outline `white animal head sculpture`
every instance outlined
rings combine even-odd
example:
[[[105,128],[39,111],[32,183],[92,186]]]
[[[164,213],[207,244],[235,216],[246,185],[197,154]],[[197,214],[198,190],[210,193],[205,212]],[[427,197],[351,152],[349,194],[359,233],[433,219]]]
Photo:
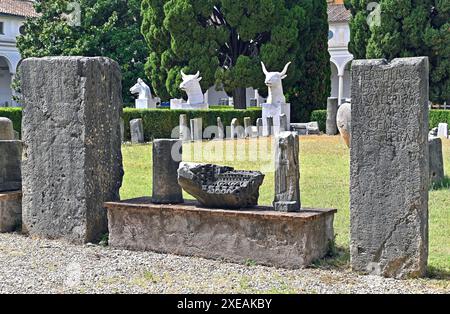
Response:
[[[261,62],[262,68],[265,75],[266,76],[265,83],[268,87],[269,92],[268,94],[267,103],[272,104],[280,104],[286,102],[283,90],[282,84],[282,80],[287,77],[287,71],[289,66],[292,62],[288,62],[285,66],[282,72],[268,72],[263,62]]]
[[[150,88],[143,80],[139,78],[137,82],[134,86],[130,88],[130,92],[133,94],[139,94],[138,99],[151,99],[152,97]]]
[[[200,82],[203,78],[198,76],[200,76],[200,72],[199,71],[194,75],[186,75],[182,70],[181,72],[182,78],[183,80],[179,87],[182,90],[187,93],[188,97],[188,99],[187,103],[190,104],[203,104],[204,102],[204,97],[203,93],[201,89]]]

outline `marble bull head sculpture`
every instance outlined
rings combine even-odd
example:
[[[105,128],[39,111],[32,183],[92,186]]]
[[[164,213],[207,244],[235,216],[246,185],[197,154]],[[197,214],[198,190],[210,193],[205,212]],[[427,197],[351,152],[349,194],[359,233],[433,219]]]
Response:
[[[187,93],[188,98],[187,103],[190,104],[203,104],[204,102],[204,97],[200,84],[202,77],[198,77],[200,76],[200,72],[198,72],[194,75],[188,75],[181,71],[182,79],[183,80],[179,87],[182,90]]]
[[[285,66],[282,72],[271,72],[267,71],[266,67],[263,62],[261,62],[263,71],[266,77],[265,83],[268,87],[268,94],[267,103],[274,104],[278,104],[285,103],[286,101],[283,91],[282,80],[287,77],[287,71],[289,66],[292,62],[288,62]]]

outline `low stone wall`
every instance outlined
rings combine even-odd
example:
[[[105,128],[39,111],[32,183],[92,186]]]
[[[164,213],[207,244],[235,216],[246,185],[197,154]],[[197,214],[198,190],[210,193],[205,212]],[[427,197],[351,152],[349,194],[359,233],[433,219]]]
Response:
[[[22,221],[21,214],[22,216],[22,195],[21,191],[13,191],[11,192],[0,192],[0,233],[11,232],[18,230],[20,230]]]
[[[271,207],[257,207],[250,210],[231,210],[211,209],[196,207],[194,201],[176,205],[162,205],[152,204],[150,198],[141,198],[126,201],[106,203],[109,225],[109,245],[114,248],[150,251],[225,260],[240,263],[250,260],[259,264],[287,268],[298,268],[306,266],[325,255],[334,236],[333,229],[334,209],[304,209],[296,213],[286,213],[273,211]]]

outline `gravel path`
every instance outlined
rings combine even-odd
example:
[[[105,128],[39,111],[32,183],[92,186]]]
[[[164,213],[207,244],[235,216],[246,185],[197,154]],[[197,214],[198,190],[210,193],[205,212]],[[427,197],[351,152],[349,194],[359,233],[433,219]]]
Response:
[[[427,280],[415,280],[401,281],[370,276],[359,276],[346,269],[318,269],[286,270],[260,266],[248,266],[190,257],[185,257],[147,252],[133,252],[92,245],[77,246],[58,241],[40,240],[28,238],[17,234],[0,234],[0,293],[450,293],[449,281]]]

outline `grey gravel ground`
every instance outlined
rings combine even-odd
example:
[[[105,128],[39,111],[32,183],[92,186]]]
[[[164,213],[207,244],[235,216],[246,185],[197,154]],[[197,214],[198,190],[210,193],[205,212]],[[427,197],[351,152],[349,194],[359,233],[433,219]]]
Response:
[[[0,234],[0,293],[450,293],[449,281],[425,279],[401,281],[370,276],[362,276],[352,273],[345,267],[341,269],[322,269],[312,268],[297,270],[286,270],[260,266],[248,266],[196,258],[146,252],[134,252],[93,245],[77,246],[58,241],[32,239],[18,234]]]

